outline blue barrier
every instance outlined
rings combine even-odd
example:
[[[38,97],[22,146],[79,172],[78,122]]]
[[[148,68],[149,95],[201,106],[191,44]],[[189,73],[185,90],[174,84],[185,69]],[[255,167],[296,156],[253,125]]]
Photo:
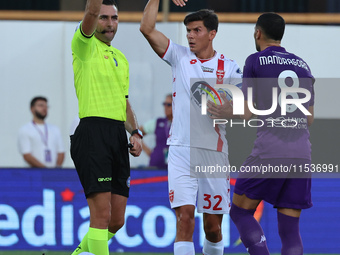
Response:
[[[88,229],[89,213],[84,194],[76,173],[75,169],[14,169],[0,169],[0,250],[73,250],[78,244]],[[110,243],[110,251],[145,252],[172,252],[176,225],[175,215],[169,204],[166,178],[167,172],[163,170],[132,170],[131,189],[126,212],[126,224]],[[339,179],[313,179],[313,208],[303,211],[300,226],[306,253],[335,253],[339,251],[340,245],[339,222],[340,196]],[[270,204],[265,204],[260,222],[265,232],[270,252],[280,252],[280,241],[277,233],[276,212]],[[242,244],[234,245],[239,236],[236,228],[226,215],[223,222],[223,230],[226,253],[233,252],[246,252]],[[200,254],[204,236],[202,225],[202,215],[197,213],[194,239],[196,252]]]

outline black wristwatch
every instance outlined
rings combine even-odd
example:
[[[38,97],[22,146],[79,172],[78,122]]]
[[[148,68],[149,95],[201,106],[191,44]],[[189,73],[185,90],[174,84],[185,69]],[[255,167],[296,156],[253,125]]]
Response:
[[[132,135],[137,134],[142,140],[143,138],[143,134],[141,130],[137,129],[136,129],[131,132],[131,136],[134,136]]]

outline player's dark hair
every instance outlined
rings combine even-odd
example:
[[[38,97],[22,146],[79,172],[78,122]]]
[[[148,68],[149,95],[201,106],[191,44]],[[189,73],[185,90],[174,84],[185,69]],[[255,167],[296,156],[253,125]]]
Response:
[[[46,102],[47,103],[48,102],[47,98],[40,96],[36,96],[38,97],[34,97],[31,101],[30,106],[32,108],[38,100],[42,100]]]
[[[285,27],[285,22],[283,18],[279,15],[275,13],[263,13],[258,19],[256,23],[256,26],[261,28],[268,38],[271,39],[278,41],[281,41],[282,38],[284,33]]]
[[[117,5],[115,1],[113,0],[103,0],[102,4],[110,6],[115,5],[113,6],[117,7]]]
[[[219,23],[217,15],[215,14],[213,10],[205,9],[203,9],[189,14],[185,17],[184,21],[184,25],[186,25],[191,22],[196,21],[203,21],[204,26],[206,27],[208,31],[216,30],[217,33],[218,27],[218,23]]]

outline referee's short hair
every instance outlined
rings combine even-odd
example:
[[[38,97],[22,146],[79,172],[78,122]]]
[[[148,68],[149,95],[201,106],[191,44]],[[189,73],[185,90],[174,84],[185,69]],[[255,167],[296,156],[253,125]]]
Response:
[[[41,96],[37,96],[35,97],[31,100],[30,107],[32,108],[38,100],[42,100],[46,102],[47,104],[48,101],[46,97]]]
[[[261,15],[260,15],[256,23],[256,27],[260,27],[269,39],[272,39],[277,41],[281,41],[282,38],[285,30],[285,20],[279,15],[275,13],[265,13]]]
[[[185,17],[184,21],[184,25],[186,25],[191,22],[196,21],[203,21],[204,26],[210,31],[214,30],[217,32],[219,23],[218,18],[216,14],[213,10],[205,9],[203,9],[189,14]]]
[[[117,5],[115,1],[113,0],[103,0],[102,4],[112,6],[113,4],[116,8],[117,6]]]

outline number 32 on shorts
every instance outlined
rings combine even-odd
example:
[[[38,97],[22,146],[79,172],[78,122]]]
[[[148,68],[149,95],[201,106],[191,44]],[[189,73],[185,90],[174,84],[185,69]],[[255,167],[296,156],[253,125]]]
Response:
[[[203,209],[211,209],[211,208],[213,204],[213,210],[216,211],[222,210],[221,206],[220,208],[219,206],[222,201],[222,196],[220,195],[215,195],[212,199],[212,196],[208,194],[204,194],[204,202],[205,200],[208,204],[204,206],[203,205]]]

